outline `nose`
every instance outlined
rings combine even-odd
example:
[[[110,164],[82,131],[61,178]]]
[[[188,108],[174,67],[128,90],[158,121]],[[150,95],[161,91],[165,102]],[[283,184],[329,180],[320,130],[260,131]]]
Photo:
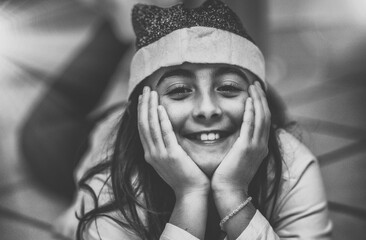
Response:
[[[222,115],[222,109],[217,99],[209,94],[205,94],[207,95],[200,96],[197,102],[196,103],[193,113],[194,118],[198,120],[203,121],[219,119]]]

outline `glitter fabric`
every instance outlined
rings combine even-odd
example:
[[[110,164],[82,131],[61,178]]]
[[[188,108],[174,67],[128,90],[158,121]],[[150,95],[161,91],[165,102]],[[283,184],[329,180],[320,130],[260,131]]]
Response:
[[[168,8],[161,8],[156,6],[141,4],[135,5],[132,12],[132,20],[134,29],[136,36],[136,46],[137,50],[154,42],[174,31],[183,28],[188,28],[198,26],[202,26],[215,28],[231,32],[241,36],[253,42],[250,36],[247,34],[238,17],[227,5],[219,0],[208,0],[200,7],[191,9],[185,8],[181,4]]]

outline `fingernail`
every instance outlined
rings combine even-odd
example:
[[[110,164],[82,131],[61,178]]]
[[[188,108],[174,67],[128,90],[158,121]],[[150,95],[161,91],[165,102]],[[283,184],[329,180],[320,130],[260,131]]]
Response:
[[[154,94],[154,97],[158,100],[159,100],[159,96],[157,92],[158,91],[151,91],[151,94]]]
[[[139,95],[138,100],[139,104],[141,102],[142,96],[143,95]]]
[[[143,93],[147,93],[149,91],[149,87],[147,86],[146,85],[143,89]]]
[[[157,106],[158,111],[162,113],[164,111],[164,107],[162,105],[158,105],[158,108]]]
[[[249,97],[247,98],[247,102],[251,104],[252,103],[252,99],[253,98]]]
[[[255,83],[258,88],[261,88],[261,84],[257,81]]]

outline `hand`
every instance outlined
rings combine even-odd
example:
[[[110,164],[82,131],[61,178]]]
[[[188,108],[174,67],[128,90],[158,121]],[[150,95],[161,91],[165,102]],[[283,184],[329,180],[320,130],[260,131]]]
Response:
[[[268,143],[270,127],[270,113],[265,94],[258,82],[254,83],[256,84],[250,86],[249,91],[251,98],[248,98],[245,104],[245,111],[243,116],[243,120],[239,136],[229,152],[220,164],[214,173],[211,181],[211,185],[214,195],[220,193],[240,193],[247,194],[249,184],[257,171],[262,161],[268,155]]]
[[[140,137],[144,150],[144,155],[147,162],[153,166],[153,167],[166,183],[171,186],[177,196],[182,196],[193,193],[207,194],[209,190],[210,186],[209,180],[178,143],[168,116],[163,106],[158,106],[158,94],[154,91],[150,91],[148,87],[144,87],[143,94],[139,97],[138,114],[138,128]]]

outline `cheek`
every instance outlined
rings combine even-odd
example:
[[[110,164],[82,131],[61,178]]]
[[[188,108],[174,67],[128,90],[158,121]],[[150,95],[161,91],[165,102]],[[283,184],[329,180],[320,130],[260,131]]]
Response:
[[[226,103],[222,105],[225,106],[224,110],[227,114],[231,120],[234,124],[240,127],[243,119],[243,115],[245,111],[245,101],[247,97],[244,98],[236,99],[229,100],[225,102]]]
[[[176,102],[168,101],[161,100],[160,104],[166,109],[167,113],[173,127],[174,131],[178,131],[183,125],[185,121],[185,120],[189,114],[189,112],[188,108],[184,104]]]

